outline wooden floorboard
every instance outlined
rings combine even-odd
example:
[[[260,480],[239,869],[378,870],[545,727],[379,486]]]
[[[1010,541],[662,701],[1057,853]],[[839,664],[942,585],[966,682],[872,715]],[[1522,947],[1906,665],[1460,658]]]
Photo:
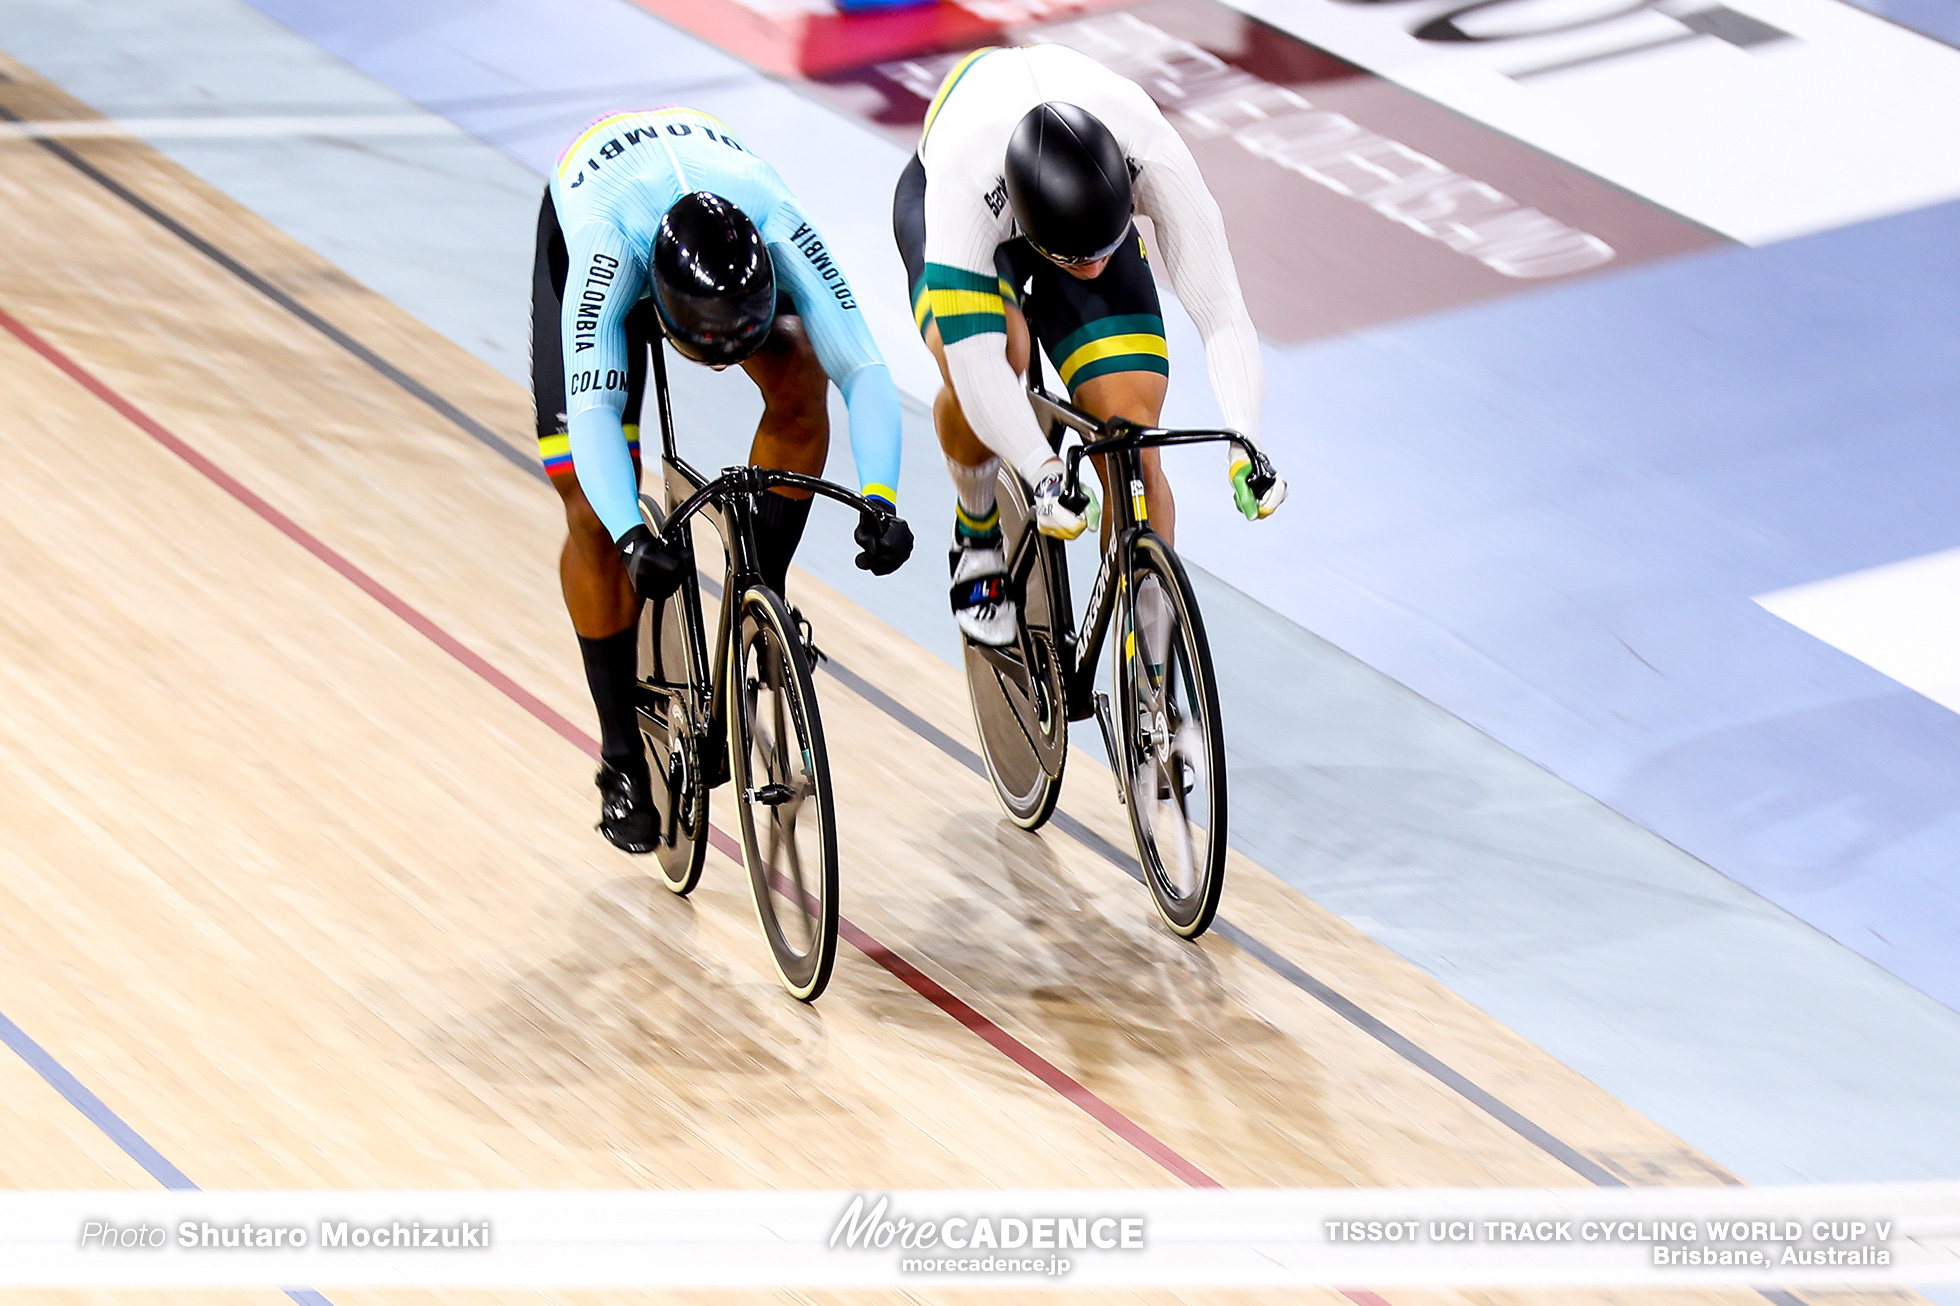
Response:
[[[404,604],[584,730],[591,712],[554,579],[560,514],[552,492],[467,431],[56,154],[18,138],[0,144],[0,310],[264,501],[260,512],[12,335],[0,335],[8,506],[0,521],[0,1008],[196,1182],[209,1187],[1124,1187],[1174,1184],[1166,1170],[858,952],[846,948],[829,993],[814,1009],[790,1001],[771,977],[740,868],[716,853],[694,898],[678,901],[593,833],[592,761],[571,740],[401,618]],[[845,911],[855,922],[1204,1172],[1229,1185],[1563,1185],[1581,1182],[1569,1166],[1219,935],[1187,946],[1156,924],[1141,886],[1057,826],[1031,837],[1000,817],[985,781],[834,678],[820,679],[845,855]],[[1732,1183],[1718,1166],[1244,858],[1233,856],[1225,915],[1597,1164],[1635,1183]],[[517,387],[138,143],[89,140],[75,153],[458,407],[512,449],[528,443],[528,401]],[[20,1188],[144,1186],[153,1181],[17,1059],[0,1057],[0,1137],[0,1184]],[[964,691],[954,670],[801,572],[790,587],[834,658],[970,749]],[[1066,809],[1120,850],[1130,841],[1106,771],[1076,759]],[[85,112],[14,65],[0,102],[25,117]],[[1182,1293],[1181,1301],[1340,1300],[1332,1294]],[[1504,1302],[1610,1301],[1666,1295],[1514,1292]],[[1491,1294],[1396,1293],[1395,1306],[1494,1300]],[[338,1292],[336,1302],[450,1300],[451,1294]],[[849,1300],[964,1301],[976,1293],[849,1296]],[[348,579],[351,568],[395,596],[397,611]],[[1097,1301],[1170,1301],[1168,1294],[1110,1293]]]

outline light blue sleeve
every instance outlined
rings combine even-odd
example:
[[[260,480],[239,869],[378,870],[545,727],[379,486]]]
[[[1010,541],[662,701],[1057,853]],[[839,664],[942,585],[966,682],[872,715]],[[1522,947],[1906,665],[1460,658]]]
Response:
[[[847,403],[851,444],[861,490],[896,504],[902,445],[901,413],[896,387],[860,311],[852,289],[816,229],[793,203],[785,200],[770,217],[767,234],[778,279],[795,304],[826,374],[836,383]]]
[[[902,417],[898,393],[887,366],[881,362],[864,366],[851,373],[838,385],[847,403],[852,450],[862,493],[879,497],[896,507],[902,450]]]
[[[621,419],[628,396],[628,344],[623,321],[639,294],[644,273],[625,236],[607,223],[589,223],[567,234],[569,265],[561,322],[570,450],[578,482],[597,516],[616,541],[641,520],[637,499],[637,481]]]

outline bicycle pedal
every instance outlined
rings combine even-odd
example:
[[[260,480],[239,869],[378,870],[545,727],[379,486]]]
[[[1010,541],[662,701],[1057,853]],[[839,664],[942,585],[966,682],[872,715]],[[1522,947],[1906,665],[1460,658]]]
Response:
[[[813,668],[819,663],[828,660],[828,655],[815,643],[812,625],[796,607],[790,607],[790,614],[792,623],[803,646],[808,660]]]
[[[793,799],[794,791],[788,786],[777,782],[748,790],[743,795],[745,802],[772,807],[780,807]]]

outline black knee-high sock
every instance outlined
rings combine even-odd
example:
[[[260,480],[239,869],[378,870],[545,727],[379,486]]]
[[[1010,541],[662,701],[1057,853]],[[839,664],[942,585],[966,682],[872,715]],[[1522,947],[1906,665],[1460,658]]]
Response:
[[[755,519],[759,568],[764,579],[779,595],[783,595],[787,571],[807,524],[813,498],[791,499],[772,491],[758,495]]]
[[[644,749],[639,737],[631,691],[637,674],[637,653],[638,625],[611,636],[595,639],[578,637],[588,682],[601,728],[601,757],[606,764],[641,779],[647,772]]]

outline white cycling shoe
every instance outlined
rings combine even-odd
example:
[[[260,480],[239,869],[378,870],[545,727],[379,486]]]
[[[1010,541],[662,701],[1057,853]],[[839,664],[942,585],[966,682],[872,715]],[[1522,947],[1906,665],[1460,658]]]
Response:
[[[963,635],[974,643],[991,647],[1002,647],[1012,644],[1017,638],[1018,608],[1008,591],[1004,550],[997,544],[987,547],[964,546],[956,542],[952,552],[952,576],[951,597],[954,616]]]
[[[1033,488],[1032,505],[1037,529],[1044,535],[1065,540],[1073,540],[1083,533],[1089,523],[1085,513],[1070,510],[1061,502],[1064,474],[1058,469],[1042,477]]]

